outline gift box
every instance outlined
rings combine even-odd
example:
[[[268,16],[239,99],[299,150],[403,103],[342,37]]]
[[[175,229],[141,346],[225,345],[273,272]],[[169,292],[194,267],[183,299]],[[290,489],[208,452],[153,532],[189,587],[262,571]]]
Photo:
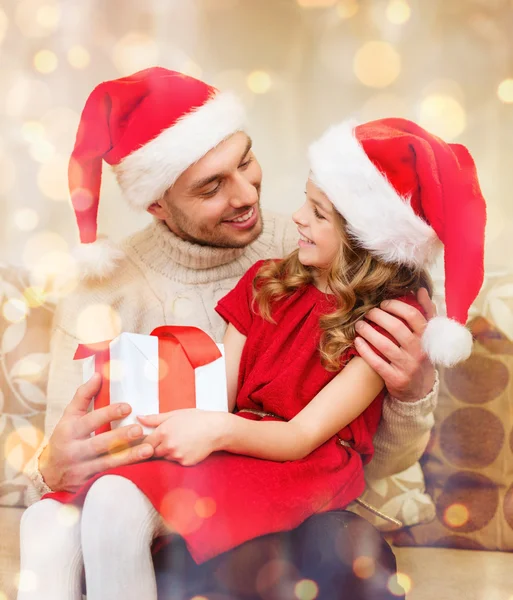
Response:
[[[136,416],[162,413],[185,408],[196,408],[205,410],[228,411],[224,348],[198,327],[164,326],[155,329],[148,335],[122,333],[115,339],[94,344],[79,345],[74,358],[83,361],[83,378],[86,382],[96,371],[102,375],[102,387],[92,403],[92,408],[96,409],[115,403],[129,403],[133,410],[126,418],[107,424],[94,433],[98,434],[113,428],[133,424],[140,424]],[[149,433],[151,428],[143,427],[144,433]]]

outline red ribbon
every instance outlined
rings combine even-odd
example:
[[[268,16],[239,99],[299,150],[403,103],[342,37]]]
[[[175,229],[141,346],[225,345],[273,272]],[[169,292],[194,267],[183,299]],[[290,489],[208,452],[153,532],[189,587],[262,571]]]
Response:
[[[203,331],[195,327],[183,326],[162,326],[153,330],[150,335],[158,337],[159,373],[158,391],[159,395],[159,413],[185,408],[192,408],[196,407],[195,369],[215,361],[222,355],[214,341]],[[102,384],[99,391],[94,400],[94,410],[110,405],[110,388],[108,384],[104,385],[104,380],[109,378],[110,370],[110,340],[99,343],[91,344],[80,344],[74,356],[75,360],[83,359],[95,355],[95,371],[102,375]],[[97,430],[96,434],[111,430],[110,424],[106,424]]]

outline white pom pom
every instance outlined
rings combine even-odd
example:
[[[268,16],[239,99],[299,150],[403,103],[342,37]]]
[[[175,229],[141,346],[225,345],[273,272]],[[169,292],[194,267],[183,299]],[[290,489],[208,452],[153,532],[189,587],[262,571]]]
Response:
[[[106,239],[100,239],[93,243],[82,244],[74,250],[74,256],[78,264],[81,276],[86,279],[99,279],[107,277],[115,271],[118,263],[125,255],[123,251]]]
[[[425,351],[433,364],[449,367],[468,358],[471,353],[473,340],[472,335],[468,329],[456,321],[448,318],[439,316],[434,318],[429,321],[422,337],[422,344]]]

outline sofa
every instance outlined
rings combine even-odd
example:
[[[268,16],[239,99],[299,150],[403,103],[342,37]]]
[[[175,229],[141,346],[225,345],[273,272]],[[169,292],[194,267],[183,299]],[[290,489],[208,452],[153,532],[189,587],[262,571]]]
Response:
[[[494,321],[503,319],[508,310],[513,324],[513,277],[507,275],[486,292],[486,299],[480,303],[481,313],[473,319],[476,349],[464,370],[441,373],[442,384],[435,428],[425,454],[419,464],[396,478],[380,483],[379,489],[368,490],[369,501],[376,506],[376,496],[382,496],[380,504],[384,513],[392,513],[401,523],[393,525],[376,517],[375,524],[383,529],[393,545],[398,561],[399,581],[406,591],[408,600],[513,600],[513,425],[513,343]],[[19,525],[26,503],[27,481],[22,469],[43,439],[46,382],[49,360],[49,340],[54,309],[62,293],[53,282],[36,280],[29,274],[9,265],[0,265],[0,600],[14,600],[18,585],[34,585],[29,576],[19,579]],[[472,417],[482,423],[502,423],[505,429],[499,433],[493,427],[476,437]]]

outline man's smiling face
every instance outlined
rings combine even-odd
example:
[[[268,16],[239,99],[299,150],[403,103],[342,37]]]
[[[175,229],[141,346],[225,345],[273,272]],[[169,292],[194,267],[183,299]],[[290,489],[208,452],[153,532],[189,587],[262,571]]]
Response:
[[[222,142],[184,172],[159,202],[155,203],[149,207],[148,211],[158,218],[165,221],[171,231],[183,239],[197,244],[225,248],[241,248],[253,242],[262,232],[262,219],[259,205],[262,171],[251,149],[251,140],[244,132],[237,132]]]

